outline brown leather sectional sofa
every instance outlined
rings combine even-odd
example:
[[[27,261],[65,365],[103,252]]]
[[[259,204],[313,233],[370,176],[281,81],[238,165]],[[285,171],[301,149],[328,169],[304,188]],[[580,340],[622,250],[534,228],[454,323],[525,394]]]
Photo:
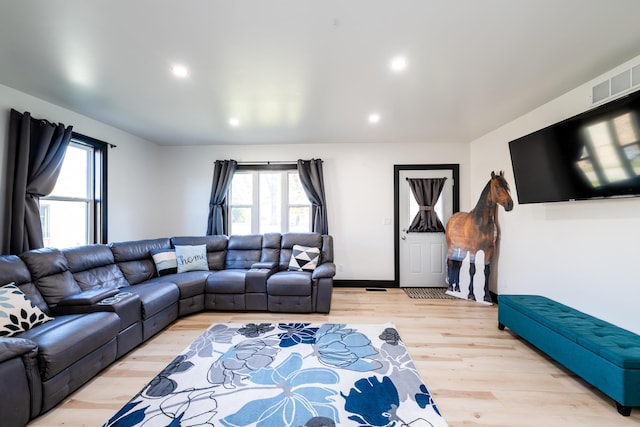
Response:
[[[0,286],[14,282],[30,301],[54,319],[8,338],[0,338],[0,411],[3,426],[23,426],[31,419],[49,410],[107,366],[160,331],[179,317],[206,310],[287,312],[292,313],[329,312],[335,272],[332,236],[312,233],[269,233],[262,235],[175,237],[84,246],[66,249],[40,249],[21,254],[0,256]],[[152,254],[162,250],[195,245],[206,245],[207,270],[181,272],[159,276]],[[294,244],[320,249],[320,260],[314,271],[291,271],[289,265]]]

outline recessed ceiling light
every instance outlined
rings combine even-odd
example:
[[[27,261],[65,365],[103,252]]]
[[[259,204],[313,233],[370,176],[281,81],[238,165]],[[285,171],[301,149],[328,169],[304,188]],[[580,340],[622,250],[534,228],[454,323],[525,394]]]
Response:
[[[368,121],[373,124],[378,123],[380,120],[380,115],[376,113],[373,113],[368,116]]]
[[[234,117],[229,119],[229,125],[233,127],[238,127],[240,124],[240,122],[238,118],[237,118]]]
[[[172,73],[177,77],[181,78],[185,78],[189,75],[189,71],[185,66],[181,65],[174,65],[172,68]]]
[[[399,56],[394,58],[390,61],[390,66],[393,71],[398,72],[403,71],[407,66],[407,60],[405,57]]]

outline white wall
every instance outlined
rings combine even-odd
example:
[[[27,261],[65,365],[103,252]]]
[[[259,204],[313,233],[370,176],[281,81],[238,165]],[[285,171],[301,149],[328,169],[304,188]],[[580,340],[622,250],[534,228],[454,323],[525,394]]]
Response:
[[[154,209],[154,192],[157,170],[158,147],[154,144],[92,119],[5,86],[0,85],[0,198],[3,204],[6,190],[6,161],[9,130],[9,112],[12,107],[20,112],[29,111],[33,117],[71,125],[76,132],[117,145],[117,148],[110,149],[108,154],[109,158],[109,240],[138,239],[157,236],[158,218]],[[4,218],[5,211],[3,205],[0,211],[0,221]]]
[[[461,209],[468,209],[469,145],[453,143],[430,143],[416,144],[394,143],[384,144],[343,143],[333,144],[272,145],[161,147],[161,168],[167,171],[161,179],[158,210],[164,216],[156,228],[161,235],[205,234],[214,161],[220,159],[233,159],[239,161],[294,161],[298,159],[323,158],[330,232],[334,237],[334,247],[338,271],[336,280],[394,280],[394,234],[393,225],[384,224],[386,218],[393,224],[394,207],[393,168],[394,164],[428,164],[459,163],[461,172]]]
[[[324,162],[330,232],[334,235],[337,264],[342,267],[336,278],[346,280],[392,280],[394,255],[393,226],[384,224],[387,217],[393,221],[393,164],[459,163],[461,174],[461,210],[470,210],[492,171],[503,170],[514,188],[513,177],[507,144],[511,140],[590,108],[591,87],[607,76],[601,76],[470,143],[374,144],[359,143],[333,144],[250,146],[162,147],[74,112],[0,85],[0,199],[4,201],[9,110],[28,111],[35,117],[72,125],[75,131],[118,145],[109,154],[109,240],[118,241],[184,234],[204,234],[214,160],[231,158],[241,161],[322,158]],[[499,268],[493,271],[493,290],[499,293],[532,293],[545,295],[636,332],[640,333],[640,287],[635,274],[640,242],[640,198],[552,204],[516,205],[512,212],[500,211],[502,241]],[[607,73],[611,76],[640,62],[639,57]],[[0,221],[5,211],[0,208]]]
[[[0,85],[0,136],[0,198],[4,195],[9,110],[28,111],[35,117],[74,126],[74,131],[117,145],[109,151],[109,241],[117,241],[177,235],[204,235],[206,228],[214,160],[232,158],[238,161],[294,161],[298,159],[323,158],[330,230],[335,240],[334,249],[340,270],[335,278],[345,280],[394,280],[394,256],[393,225],[385,225],[386,218],[393,224],[393,165],[398,164],[428,164],[459,163],[461,172],[461,209],[469,209],[469,145],[465,143],[383,144],[350,143],[342,144],[210,146],[162,147],[74,112]]]
[[[640,334],[640,286],[636,273],[640,250],[640,198],[518,205],[508,149],[509,141],[587,110],[591,107],[590,99],[592,86],[640,62],[640,56],[600,77],[589,82],[472,142],[471,147],[471,197],[476,199],[491,170],[504,169],[517,205],[507,214],[501,208],[499,218],[502,230],[502,237],[496,287],[498,293],[541,294]]]

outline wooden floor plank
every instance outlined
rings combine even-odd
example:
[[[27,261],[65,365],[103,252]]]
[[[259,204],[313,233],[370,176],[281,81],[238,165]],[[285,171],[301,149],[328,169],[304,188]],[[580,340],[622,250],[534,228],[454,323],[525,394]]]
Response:
[[[312,314],[234,313],[206,312],[182,318],[144,344],[113,364],[55,408],[30,423],[29,427],[76,426],[100,426],[149,381],[206,328],[213,323],[282,322],[326,322],[359,324],[394,322],[416,365],[441,412],[451,427],[473,426],[478,427],[579,427],[640,426],[640,408],[634,408],[630,417],[618,415],[614,402],[506,330],[501,332],[497,327],[497,308],[462,300],[410,299],[401,289],[391,289],[386,292],[368,292],[363,289],[335,288],[330,315]]]

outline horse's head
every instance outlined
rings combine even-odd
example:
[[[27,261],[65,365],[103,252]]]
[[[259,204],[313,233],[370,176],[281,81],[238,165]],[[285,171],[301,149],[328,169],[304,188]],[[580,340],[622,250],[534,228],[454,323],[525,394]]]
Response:
[[[513,209],[513,201],[511,197],[510,192],[509,186],[504,176],[504,174],[502,170],[498,176],[492,171],[491,175],[490,186],[490,196],[493,201],[503,206],[505,211],[509,211]]]

